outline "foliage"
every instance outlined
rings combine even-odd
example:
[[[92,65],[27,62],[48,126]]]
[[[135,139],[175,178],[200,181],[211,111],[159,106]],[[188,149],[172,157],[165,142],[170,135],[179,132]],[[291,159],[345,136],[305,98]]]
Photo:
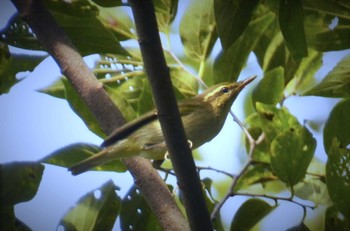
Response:
[[[301,206],[304,212],[302,220],[289,230],[308,230],[306,214],[321,205],[326,205],[324,229],[348,229],[350,225],[349,188],[350,169],[349,130],[350,55],[344,58],[316,85],[315,74],[322,65],[323,52],[350,49],[350,4],[345,0],[334,1],[326,0],[270,0],[264,1],[226,0],[193,0],[186,9],[174,34],[181,38],[185,56],[176,57],[172,50],[171,36],[173,32],[172,23],[178,16],[178,0],[156,0],[155,7],[159,29],[168,39],[169,48],[165,53],[177,98],[182,99],[197,95],[199,87],[198,79],[204,80],[208,85],[224,81],[235,81],[245,67],[249,55],[253,52],[263,72],[263,77],[254,88],[249,106],[253,112],[245,117],[249,132],[256,142],[246,139],[247,163],[237,176],[216,169],[208,168],[228,176],[229,181],[233,182],[226,198],[213,198],[211,191],[216,185],[206,184],[205,190],[209,209],[214,213],[218,205],[224,204],[229,197],[243,195],[249,197],[232,217],[231,230],[248,230],[254,227],[283,201]],[[99,54],[100,59],[92,70],[128,121],[136,118],[154,107],[139,51],[133,47],[125,46],[121,41],[136,40],[133,21],[125,11],[126,4],[121,1],[80,0],[68,2],[46,0],[45,3],[56,20],[68,35],[82,55]],[[123,230],[140,227],[149,230],[158,230],[159,226],[147,204],[133,185],[122,201],[115,193],[115,186],[110,181],[97,189],[101,193],[97,201],[95,191],[86,194],[65,216],[59,224],[68,229],[110,229],[118,216]],[[31,50],[44,50],[27,24],[16,13],[0,33],[0,62],[1,94],[7,93],[19,80],[14,76],[19,72],[33,69],[47,56],[20,55],[9,53],[8,45]],[[44,169],[41,164],[20,162],[1,166],[1,179],[12,179],[1,187],[1,201],[8,202],[2,207],[1,217],[6,217],[9,222],[7,227],[15,227],[14,204],[34,198]],[[328,155],[328,163],[318,163],[315,154],[316,143],[312,129],[300,123],[284,104],[285,100],[293,95],[344,98],[332,110],[323,130],[324,148]],[[63,76],[55,83],[40,92],[66,100],[72,109],[84,122],[91,131],[100,136],[105,137],[88,108],[83,103],[68,81]],[[67,167],[97,152],[101,148],[90,144],[73,144],[65,147],[43,158],[42,162]],[[99,167],[93,170],[122,172],[126,170],[118,160]],[[219,214],[213,214],[216,218],[215,225],[218,230],[224,229]],[[284,185],[277,191],[269,190],[268,185]],[[219,40],[223,50],[218,52],[212,49]],[[189,65],[196,69],[198,76],[188,70]],[[291,196],[281,197],[280,192],[288,192]],[[262,187],[264,194],[257,191],[256,186]],[[272,207],[269,203],[270,199],[276,203]],[[299,202],[302,198],[310,203]],[[170,168],[167,173],[174,174]],[[129,219],[136,215],[137,219]]]

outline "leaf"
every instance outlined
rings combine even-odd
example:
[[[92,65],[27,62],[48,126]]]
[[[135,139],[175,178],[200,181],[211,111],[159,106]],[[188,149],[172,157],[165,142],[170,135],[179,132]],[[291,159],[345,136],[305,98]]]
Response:
[[[16,204],[22,202],[31,200],[36,194],[41,181],[44,169],[44,165],[36,162],[12,162],[5,164],[0,164],[1,192],[0,197],[1,204],[1,208],[11,207]]]
[[[135,33],[135,26],[129,14],[127,14],[126,10],[118,7],[119,8],[100,8],[100,13],[98,17],[98,18],[108,30],[109,30],[116,36],[119,41],[122,41],[130,39],[137,39],[137,37]],[[111,2],[115,2],[117,1],[111,0]],[[101,0],[102,3],[105,0]]]
[[[120,226],[121,230],[153,230],[162,230],[162,229],[158,221],[139,190],[134,184],[126,194],[122,201],[122,207],[120,213]]]
[[[342,98],[350,96],[350,54],[341,60],[333,69],[332,71],[328,73],[322,81],[317,85],[303,94],[304,95],[313,95],[327,97],[342,97]]]
[[[227,51],[221,51],[219,55],[215,59],[213,73],[213,77],[214,83],[218,83],[228,81],[236,81],[250,53],[255,47],[258,43],[260,37],[273,21],[275,17],[273,13],[270,12],[251,21],[248,26],[244,32]]]
[[[336,137],[342,147],[346,147],[350,142],[350,123],[349,119],[350,111],[350,99],[344,99],[337,104],[333,109],[329,116],[324,128],[323,133],[323,138],[324,148],[327,154],[329,154],[329,151],[332,145],[333,139]]]
[[[9,50],[7,45],[0,43],[0,94],[8,93],[13,86],[29,75],[32,70],[44,59],[47,57],[46,55],[42,56],[33,55],[15,54],[10,54]],[[21,78],[17,80],[16,75],[18,74],[22,74]]]
[[[307,41],[310,46],[319,51],[329,51],[342,50],[350,48],[350,21],[349,17],[350,13],[350,8],[347,1],[340,1],[318,0],[303,0],[304,12],[305,20],[305,32]],[[334,23],[336,25],[329,26]]]
[[[279,179],[291,186],[293,186],[304,178],[307,169],[313,157],[316,146],[316,140],[313,138],[311,133],[304,127],[299,128],[287,130],[277,135],[273,140],[271,144],[271,165],[272,169]]]
[[[154,2],[154,6],[157,20],[158,26],[159,31],[165,32],[167,35],[169,32],[169,28],[172,21],[174,20],[177,13],[178,5],[178,0],[155,0]]]
[[[280,0],[279,5],[279,22],[281,31],[285,40],[290,53],[295,60],[298,60],[308,55],[308,49],[306,41],[304,29],[304,25],[303,6],[300,0]]]
[[[207,58],[211,51],[217,38],[217,35],[215,23],[213,5],[213,0],[194,0],[185,12],[183,17],[180,23],[180,28],[179,28],[181,40],[183,44],[185,50],[185,54],[191,58],[199,62],[203,61]]]
[[[284,93],[284,69],[281,67],[279,67],[264,73],[265,74],[263,78],[255,88],[252,95],[253,104],[255,105],[256,101],[266,104],[276,105],[278,103],[283,99]]]
[[[10,19],[4,29],[0,31],[0,41],[12,46],[26,49],[35,50],[44,50],[44,49],[38,41],[35,35],[27,23],[24,21],[22,19],[18,14],[19,13],[15,13]]]
[[[266,141],[269,143],[279,134],[286,130],[293,129],[300,127],[300,125],[296,118],[291,114],[289,113],[288,109],[284,107],[278,109],[274,106],[265,104],[258,102],[256,104],[256,109],[259,116],[260,126],[266,137]]]
[[[338,140],[334,137],[333,142],[328,154],[328,158],[326,166],[326,178],[327,186],[330,197],[334,203],[337,209],[348,219],[350,218],[350,197],[349,199],[350,191],[350,150],[342,147]]]
[[[49,86],[38,90],[38,92],[47,94],[53,97],[56,97],[61,99],[65,99],[66,98],[65,91],[65,87],[62,78],[66,78],[64,77],[62,77],[56,81]]]
[[[260,183],[264,183],[268,181],[276,180],[277,179],[275,175],[273,174],[269,164],[255,164],[250,167],[242,176],[238,181],[237,185],[235,188],[236,191],[247,187],[251,185]]]
[[[303,222],[299,224],[290,228],[286,229],[286,231],[310,231],[310,230]]]
[[[68,80],[64,78],[60,78],[63,83],[65,88],[65,97],[69,104],[72,110],[82,119],[85,124],[92,132],[101,137],[105,137],[104,133],[99,126],[98,123],[95,118],[92,114],[90,110],[83,101],[79,95]]]
[[[92,0],[92,1],[100,6],[105,7],[112,7],[121,6],[123,5],[123,1],[121,0]]]
[[[328,207],[325,213],[325,217],[324,221],[325,231],[344,230],[350,230],[350,219],[349,219],[345,217],[341,214],[339,212],[334,206]]]
[[[293,95],[300,94],[311,87],[315,81],[314,77],[316,73],[322,65],[322,57],[323,57],[322,53],[311,49],[309,49],[309,55],[306,57],[296,62],[290,60],[285,66],[285,83],[289,83],[288,84],[285,89],[285,93],[288,97],[288,95]]]
[[[293,187],[294,191],[294,194],[298,197],[302,199],[314,202],[315,205],[328,205],[331,203],[326,184],[322,181],[319,179],[312,178],[305,181],[300,182]]]
[[[58,227],[63,227],[64,230],[112,230],[114,224],[118,215],[120,209],[121,203],[121,199],[116,193],[117,185],[116,187],[111,179],[99,188],[90,192],[80,199],[75,207],[72,208],[65,214]]]
[[[277,207],[270,206],[267,202],[266,202],[260,199],[256,199],[255,198],[245,201],[240,207],[232,220],[230,229],[231,231],[242,230],[249,230],[254,227],[257,223],[272,211]]]
[[[97,146],[92,144],[82,143],[76,143],[64,147],[52,153],[46,157],[41,160],[41,162],[51,164],[68,168],[71,167],[77,163],[90,157],[102,150]],[[96,167],[91,170],[106,171],[125,172],[126,168],[120,160],[115,160]]]
[[[247,27],[252,17],[252,13],[258,4],[258,0],[249,0],[251,1],[243,0],[215,0],[214,3],[215,19],[217,26],[218,33],[221,41],[222,46],[224,50],[228,50],[231,45],[235,42],[244,31]]]

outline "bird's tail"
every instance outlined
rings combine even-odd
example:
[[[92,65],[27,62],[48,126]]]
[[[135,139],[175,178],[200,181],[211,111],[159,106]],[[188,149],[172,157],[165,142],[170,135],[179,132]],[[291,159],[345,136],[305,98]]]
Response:
[[[68,170],[71,171],[72,175],[78,175],[93,168],[111,161],[112,160],[117,158],[115,155],[115,150],[111,150],[112,148],[113,147],[109,147],[104,149],[100,152],[76,164],[69,168]]]

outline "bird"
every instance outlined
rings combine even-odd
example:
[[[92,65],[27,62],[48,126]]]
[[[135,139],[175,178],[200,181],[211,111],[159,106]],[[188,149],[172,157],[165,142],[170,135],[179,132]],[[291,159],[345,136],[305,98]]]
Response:
[[[113,131],[104,141],[101,145],[103,149],[98,153],[74,165],[68,169],[74,175],[80,174],[100,165],[102,165],[113,160],[137,156],[155,160],[163,160],[167,150],[156,110],[152,110],[136,119],[129,122]],[[207,89],[193,98],[185,99],[178,102],[178,106],[182,122],[184,126],[186,136],[191,147],[191,149],[195,149],[214,138],[221,130],[233,103],[242,89],[256,78],[256,75],[239,82],[225,82],[217,84]]]

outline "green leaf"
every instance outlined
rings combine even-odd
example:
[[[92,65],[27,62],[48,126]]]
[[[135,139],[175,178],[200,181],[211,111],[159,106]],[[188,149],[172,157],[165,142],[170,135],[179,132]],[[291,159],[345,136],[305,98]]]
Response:
[[[303,8],[302,3],[298,0],[280,0],[279,5],[280,6],[279,11],[279,22],[281,31],[285,40],[290,53],[295,60],[299,60],[299,59],[308,56],[308,50],[305,36],[304,25],[304,21]]]
[[[101,137],[105,137],[104,133],[99,126],[98,123],[92,114],[90,110],[85,104],[82,100],[78,93],[75,90],[69,81],[68,82],[65,78],[61,78],[62,83],[63,82],[65,89],[65,96],[71,108],[83,121],[88,128],[97,135]]]
[[[84,160],[98,153],[102,149],[97,146],[92,144],[80,143],[76,143],[64,147],[52,153],[46,157],[41,160],[41,162],[51,164],[68,168],[83,160]],[[103,165],[97,166],[92,170],[103,171],[111,171],[122,172],[126,171],[126,167],[122,163],[120,160],[114,160]]]
[[[279,67],[264,73],[265,74],[263,78],[256,87],[253,92],[252,97],[253,103],[255,106],[256,102],[260,102],[266,104],[276,105],[278,103],[283,99],[284,93],[284,69],[281,67]]]
[[[159,31],[165,32],[167,35],[169,32],[169,28],[172,21],[174,20],[177,13],[178,5],[178,0],[155,0],[154,2],[154,6],[157,20],[158,26]]]
[[[245,201],[240,207],[232,220],[230,229],[231,231],[242,230],[249,230],[254,227],[257,223],[277,207],[270,206],[267,202],[266,202],[260,199],[256,199],[255,198]]]
[[[316,140],[313,138],[311,133],[304,127],[299,128],[287,130],[277,135],[273,140],[271,144],[271,166],[274,172],[279,178],[281,180],[289,185],[293,186],[304,178],[307,169],[313,157],[316,146]]]
[[[100,6],[105,7],[111,7],[122,6],[123,4],[122,0],[92,0],[92,1]]]
[[[350,123],[349,119],[350,111],[350,99],[344,99],[337,104],[333,109],[325,125],[323,133],[323,141],[325,150],[328,155],[334,138],[338,138],[337,139],[342,147],[346,147],[350,142]]]
[[[321,180],[319,179],[314,178],[310,178],[310,179],[300,182],[293,187],[294,191],[294,194],[298,197],[302,199],[314,202],[315,205],[330,205],[331,203],[326,184]]]
[[[305,20],[305,28],[306,38],[309,45],[310,46],[319,51],[329,51],[342,50],[350,48],[350,19],[349,17],[350,13],[350,9],[348,1],[340,1],[318,0],[303,0],[304,12]],[[335,19],[338,23],[334,23]],[[330,26],[332,22],[334,26]]]
[[[327,208],[324,221],[325,231],[346,230],[350,230],[350,219],[349,219],[345,217],[341,214],[339,212],[336,208],[337,207],[332,206],[332,207]]]
[[[231,45],[235,42],[244,31],[247,27],[252,17],[252,13],[258,4],[258,0],[249,0],[251,1],[243,0],[215,0],[214,3],[215,18],[219,35],[223,49],[228,50]]]
[[[345,57],[334,67],[332,71],[328,73],[322,81],[317,85],[303,94],[304,95],[313,95],[327,97],[350,97],[350,55]]]
[[[237,185],[235,189],[237,191],[244,188],[254,184],[263,183],[277,179],[275,175],[272,172],[271,168],[269,164],[255,164],[250,167],[242,176],[238,181]]]
[[[55,97],[62,99],[66,99],[65,88],[62,78],[66,78],[64,77],[62,77],[56,81],[49,86],[38,90],[38,92],[44,93],[49,95]]]
[[[273,139],[279,134],[286,130],[293,129],[300,127],[300,125],[296,118],[291,114],[289,113],[288,109],[284,107],[278,109],[274,106],[265,104],[258,102],[256,104],[256,109],[258,113],[260,122],[260,126],[266,137],[265,138],[268,143],[272,142]]]
[[[122,201],[122,207],[120,212],[120,216],[121,230],[153,230],[157,231],[162,229],[157,219],[150,208],[137,187],[134,184],[129,190],[125,196]]]
[[[30,73],[41,61],[48,56],[27,55],[21,54],[10,54],[7,45],[0,43],[0,95],[4,93],[8,93],[13,86],[19,82],[24,78],[30,74]],[[17,79],[16,76],[18,73],[22,73],[21,79]]]
[[[129,14],[127,14],[126,10],[122,8],[101,8],[100,11],[98,18],[108,30],[109,30],[117,37],[119,41],[123,41],[129,39],[137,39],[137,37],[135,33],[135,26]],[[115,2],[117,1],[111,0],[111,2]],[[105,0],[101,0],[102,3]]]
[[[44,165],[36,162],[12,162],[5,164],[0,164],[1,191],[0,198],[1,204],[1,208],[11,207],[16,204],[22,202],[31,200],[36,194],[41,181],[44,169]]]
[[[236,81],[250,53],[255,47],[258,43],[260,37],[273,21],[276,16],[271,12],[270,12],[251,21],[248,26],[244,32],[227,51],[221,52],[216,58],[214,63],[213,76],[214,83],[229,81]]]
[[[319,69],[322,65],[322,60],[323,56],[322,53],[316,51],[309,48],[309,53],[308,57],[306,57],[296,62],[289,60],[285,67],[285,83],[289,83],[288,84],[285,89],[285,93],[288,97],[288,95],[293,95],[300,94],[310,88],[315,82],[314,78],[315,74]]]
[[[11,18],[4,29],[0,31],[0,41],[12,46],[26,49],[35,50],[44,50],[44,49],[40,44],[37,39],[35,35],[27,23],[16,13]]]
[[[299,224],[290,228],[286,229],[286,231],[310,231],[310,230],[303,222]]]
[[[326,178],[327,186],[330,197],[334,203],[337,209],[348,219],[350,218],[350,164],[350,149],[344,148],[335,137],[333,142],[328,154],[328,158],[326,166]]]
[[[114,224],[118,215],[120,209],[121,203],[120,197],[116,194],[117,186],[116,187],[111,179],[99,188],[90,192],[79,200],[76,206],[72,208],[66,213],[64,217],[60,222],[59,226],[63,227],[65,231],[66,230],[112,230]]]
[[[199,62],[203,61],[207,58],[211,51],[217,38],[217,33],[215,24],[213,4],[213,0],[194,0],[188,8],[185,13],[180,23],[180,32],[181,40],[184,46],[185,52],[189,57]]]

